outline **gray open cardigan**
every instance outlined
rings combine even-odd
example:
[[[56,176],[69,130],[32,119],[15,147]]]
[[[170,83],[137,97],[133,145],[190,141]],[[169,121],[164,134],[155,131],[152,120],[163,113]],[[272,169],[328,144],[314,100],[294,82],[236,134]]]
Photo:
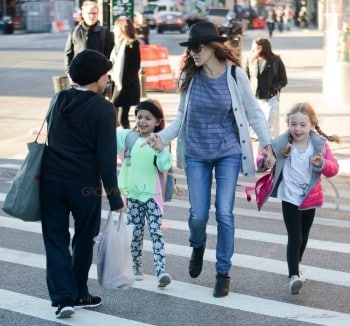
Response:
[[[239,133],[239,137],[242,154],[241,174],[248,177],[255,175],[254,155],[249,130],[249,124],[259,138],[260,144],[263,147],[271,143],[271,138],[269,128],[264,113],[260,108],[252,92],[250,84],[247,76],[243,69],[236,67],[236,81],[231,74],[231,65],[227,64],[226,72],[228,85],[232,101],[232,108]],[[180,94],[180,102],[178,108],[178,112],[171,124],[158,133],[165,145],[173,139],[177,137],[177,165],[180,169],[184,167],[185,138],[187,123],[187,110],[192,84],[192,80],[188,89]]]

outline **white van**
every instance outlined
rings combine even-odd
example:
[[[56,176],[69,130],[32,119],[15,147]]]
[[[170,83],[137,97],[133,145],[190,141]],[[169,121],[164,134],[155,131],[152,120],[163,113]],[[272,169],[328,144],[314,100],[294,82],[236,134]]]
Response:
[[[151,28],[155,28],[155,16],[159,14],[159,12],[166,11],[175,11],[175,9],[173,1],[166,1],[160,0],[162,1],[148,1],[148,5],[145,6],[143,12],[148,24]]]

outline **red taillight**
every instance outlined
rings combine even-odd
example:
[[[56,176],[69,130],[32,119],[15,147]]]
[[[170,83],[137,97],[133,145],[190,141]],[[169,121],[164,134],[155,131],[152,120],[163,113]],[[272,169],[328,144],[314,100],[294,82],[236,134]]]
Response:
[[[177,18],[179,19],[176,19],[176,23],[181,24],[183,23],[183,20],[181,18]]]

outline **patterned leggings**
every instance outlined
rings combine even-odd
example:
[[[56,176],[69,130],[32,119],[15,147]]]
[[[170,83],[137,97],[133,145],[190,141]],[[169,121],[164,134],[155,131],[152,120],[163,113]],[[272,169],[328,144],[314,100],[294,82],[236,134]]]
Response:
[[[134,226],[133,236],[131,244],[131,252],[133,260],[133,265],[135,269],[140,270],[142,269],[142,256],[145,222],[146,219],[152,243],[153,253],[153,257],[155,266],[156,276],[164,272],[165,268],[165,264],[164,243],[161,229],[162,215],[157,204],[152,197],[151,199],[144,203],[138,200],[132,199],[128,199],[127,212],[128,220],[128,224],[133,224]]]

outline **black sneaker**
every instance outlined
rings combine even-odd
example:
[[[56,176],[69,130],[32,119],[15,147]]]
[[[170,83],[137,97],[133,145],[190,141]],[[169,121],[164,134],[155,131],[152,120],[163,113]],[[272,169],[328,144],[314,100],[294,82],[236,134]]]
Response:
[[[101,298],[97,296],[93,296],[89,294],[88,295],[82,298],[78,299],[74,306],[76,309],[81,308],[90,308],[100,306],[102,302],[102,300]]]
[[[74,307],[66,305],[58,305],[58,310],[54,313],[56,314],[56,318],[67,318],[72,316],[75,312]]]

